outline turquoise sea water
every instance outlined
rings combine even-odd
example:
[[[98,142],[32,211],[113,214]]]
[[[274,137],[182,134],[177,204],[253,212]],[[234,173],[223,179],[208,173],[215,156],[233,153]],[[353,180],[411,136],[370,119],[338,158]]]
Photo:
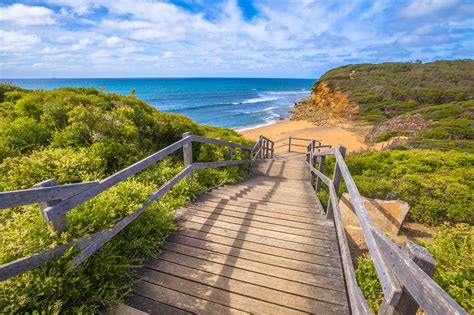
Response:
[[[295,102],[308,96],[315,79],[272,79],[250,78],[147,78],[140,79],[7,79],[0,81],[14,84],[27,89],[52,89],[60,87],[78,86],[99,88],[105,86],[105,91],[128,95],[132,89],[136,89],[136,95],[151,105],[162,111],[185,114],[200,123],[232,128],[241,129],[269,124],[288,116],[289,111]]]

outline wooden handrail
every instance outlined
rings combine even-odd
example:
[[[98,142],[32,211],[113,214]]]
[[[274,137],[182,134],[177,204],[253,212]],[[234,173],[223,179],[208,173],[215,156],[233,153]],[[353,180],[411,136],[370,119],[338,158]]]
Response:
[[[195,170],[209,168],[230,166],[251,163],[253,159],[239,160],[233,160],[232,147],[251,152],[251,157],[255,148],[259,146],[259,152],[264,148],[262,144],[264,137],[260,139],[253,148],[235,143],[222,140],[203,137],[190,134],[184,134],[182,139],[120,171],[98,182],[91,182],[43,187],[21,190],[0,193],[0,207],[4,208],[54,200],[63,199],[43,211],[47,222],[58,218],[77,206],[89,200],[111,187],[148,167],[181,148],[189,150],[191,142],[207,143],[228,146],[230,151],[230,161],[193,163],[189,152],[185,152],[190,160],[190,164],[146,199],[139,209],[117,222],[113,228],[97,232],[87,237],[77,239],[51,249],[47,249],[2,265],[0,267],[0,281],[2,281],[40,266],[63,255],[66,250],[73,246],[82,251],[73,259],[73,265],[77,266],[90,256],[143,213],[151,202],[155,201],[161,197],[177,183]],[[273,145],[270,150],[267,146],[267,151],[271,151],[273,157]],[[263,158],[258,152],[255,158]]]
[[[68,198],[73,196],[83,191],[91,188],[100,183],[98,182],[86,182],[82,183],[78,183],[54,186],[50,187],[40,187],[22,190],[18,190],[5,192],[0,192],[0,209],[2,209],[36,203]]]
[[[408,291],[418,304],[429,314],[468,314],[444,291],[413,261],[372,223],[356,185],[346,164],[341,150],[346,148],[341,147],[314,153],[315,141],[311,141],[308,145],[307,159],[310,172],[328,186],[330,195],[326,215],[333,216],[337,234],[352,313],[357,314],[371,314],[370,310],[360,288],[357,283],[340,211],[337,188],[342,177],[348,190],[357,217],[383,289],[385,303],[397,309],[403,291]],[[324,167],[324,158],[329,155],[335,155],[336,160],[333,180],[326,176],[321,171]],[[320,170],[316,169],[312,164],[319,158]],[[318,186],[315,191],[319,191]]]

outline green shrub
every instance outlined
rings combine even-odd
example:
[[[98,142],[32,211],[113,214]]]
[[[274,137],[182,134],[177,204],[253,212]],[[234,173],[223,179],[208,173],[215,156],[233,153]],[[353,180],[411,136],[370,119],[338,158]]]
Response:
[[[432,243],[424,243],[423,246],[427,247],[430,252],[433,256],[436,262],[436,271],[432,279],[437,283],[469,313],[474,312],[474,275],[473,258],[474,227],[464,224],[458,224],[456,225],[443,225],[435,235]],[[356,271],[356,278],[369,305],[374,312],[378,311],[380,303],[383,298],[381,287],[372,260],[364,256],[358,257],[358,265]]]
[[[364,296],[369,306],[374,313],[378,312],[380,305],[384,298],[381,285],[376,272],[375,267],[371,259],[364,255],[365,256],[358,257],[357,262],[357,267],[355,271],[356,277],[358,284],[361,289]]]
[[[184,131],[248,145],[252,144],[233,130],[198,125],[185,116],[162,113],[135,97],[104,93],[90,88],[66,88],[49,91],[31,91],[3,88],[0,84],[0,93],[4,89],[4,102],[0,103],[0,170],[0,191],[29,188],[37,183],[53,177],[61,184],[102,179],[182,138]],[[145,257],[155,255],[166,236],[174,230],[173,211],[195,197],[197,192],[225,182],[233,182],[248,175],[247,165],[194,171],[191,181],[184,179],[160,199],[150,204],[145,212],[75,270],[71,268],[70,260],[78,254],[71,249],[62,257],[46,265],[0,283],[0,313],[95,313],[124,297],[136,279],[133,267],[141,264]],[[0,264],[7,263],[30,254],[80,238],[110,227],[142,206],[147,197],[183,169],[182,149],[100,194],[67,213],[68,231],[59,237],[45,225],[37,205],[30,205],[0,210]],[[193,143],[193,159],[199,162],[227,159],[227,149],[222,146]],[[234,159],[242,158],[241,150],[234,150]]]
[[[413,150],[409,151],[397,150],[378,152],[368,152],[357,154],[351,154],[346,157],[346,162],[361,194],[368,198],[391,199],[402,199],[410,204],[409,216],[416,221],[431,225],[439,225],[446,221],[456,223],[463,222],[473,224],[474,216],[473,196],[474,186],[474,154],[455,151],[444,152],[429,150]],[[327,166],[324,171],[330,176],[334,166],[334,158],[326,159]],[[345,186],[341,184],[341,191],[345,191]]]
[[[469,313],[474,313],[474,245],[474,227],[466,224],[459,224],[454,226],[446,225],[442,226],[439,232],[434,235],[434,241],[426,245],[436,262],[436,271],[433,279],[447,292]]]

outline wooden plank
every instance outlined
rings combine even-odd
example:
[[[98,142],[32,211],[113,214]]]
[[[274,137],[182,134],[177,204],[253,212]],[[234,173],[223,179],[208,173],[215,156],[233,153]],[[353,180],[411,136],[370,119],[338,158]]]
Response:
[[[402,245],[401,249],[430,277],[432,277],[435,271],[436,264],[433,257],[426,248],[407,240]],[[399,301],[396,306],[388,305],[384,300],[380,306],[379,314],[390,315],[415,315],[419,309],[419,305],[406,288],[403,288],[403,292]]]
[[[167,252],[173,252],[204,260],[208,263],[215,263],[222,264],[232,267],[268,275],[274,277],[305,284],[323,288],[330,288],[337,291],[345,292],[345,287],[343,277],[339,275],[331,275],[323,276],[300,271],[292,270],[276,266],[269,265],[261,262],[257,262],[238,257],[224,255],[214,252],[176,243],[165,243],[162,248],[162,255],[172,255]]]
[[[193,295],[200,298],[232,308],[241,310],[246,312],[270,314],[303,314],[305,313],[294,310],[250,297],[228,291],[228,289],[222,289],[205,284],[183,278],[160,271],[148,269],[140,269],[139,272],[142,277],[148,282],[187,294]]]
[[[341,171],[339,167],[339,163],[336,163],[335,166],[333,175],[332,180],[332,185],[334,189],[336,198],[338,196],[339,190],[340,182],[342,178]],[[326,213],[326,217],[329,219],[333,219],[333,203],[329,197],[329,199]],[[337,151],[343,159],[345,158],[346,150],[346,148],[342,145],[340,145],[337,149]]]
[[[303,230],[314,231],[324,231],[333,230],[333,226],[319,225],[312,224],[305,221],[301,222],[292,220],[283,219],[276,217],[263,215],[254,211],[251,214],[246,211],[237,211],[232,209],[232,207],[213,207],[209,205],[201,205],[197,206],[192,203],[184,207],[187,209],[191,209],[209,213],[221,214],[227,216],[241,219],[252,220],[256,222],[261,222],[271,224],[277,228],[280,226],[285,227],[289,227]],[[287,216],[292,219],[291,215]]]
[[[63,255],[67,249],[73,246],[79,249],[87,247],[91,241],[93,239],[102,233],[100,231],[89,236],[74,240],[66,244],[60,245],[53,248],[49,248],[22,258],[0,265],[0,282],[10,278],[41,266]]]
[[[137,309],[145,310],[146,314],[155,314],[178,315],[191,315],[195,313],[184,310],[162,303],[153,300],[149,298],[138,295],[132,293],[126,299],[126,303]]]
[[[50,221],[47,217],[45,213],[45,209],[58,203],[58,200],[50,200],[52,201],[40,202],[39,207],[43,218],[46,224],[52,226],[58,236],[62,233],[67,231],[67,219],[65,215],[56,218]],[[37,184],[36,183],[35,187],[53,187],[58,185],[55,179],[50,179]]]
[[[312,141],[312,139],[303,138],[295,137],[290,137],[295,140],[308,141]]]
[[[322,173],[322,172],[310,165],[309,167],[311,172],[314,174],[322,181],[327,185],[332,185],[332,180],[328,177]]]
[[[294,293],[283,291],[287,288],[294,288],[295,283],[282,283],[276,278],[260,276],[260,281],[255,281],[255,277],[259,277],[259,274],[245,271],[235,268],[229,268],[225,266],[213,265],[205,264],[208,266],[214,266],[213,270],[208,270],[196,269],[196,264],[191,262],[190,266],[179,263],[186,260],[186,256],[183,256],[181,262],[172,262],[160,259],[153,262],[151,267],[141,269],[139,273],[146,280],[152,282],[162,272],[168,274],[174,275],[206,285],[213,289],[217,288],[241,295],[250,298],[260,300],[253,306],[249,305],[245,310],[257,312],[262,312],[258,308],[262,303],[271,304],[272,311],[281,312],[285,312],[294,310],[306,312],[324,312],[335,313],[347,311],[346,305],[340,304],[344,299],[344,293],[325,289],[311,288],[306,292],[301,292],[302,288]],[[309,295],[313,294],[313,297],[302,296],[302,294]],[[276,290],[277,286],[284,290]]]
[[[320,156],[319,159],[319,168],[318,170],[319,174],[323,174],[325,166],[325,156]],[[322,179],[318,176],[316,183],[315,191],[318,192],[322,191],[321,190],[322,184]],[[328,185],[327,183],[326,185]]]
[[[214,190],[232,192],[253,193],[258,192],[264,194],[270,195],[285,194],[289,194],[291,197],[302,198],[310,200],[314,197],[312,191],[303,186],[301,186],[305,188],[284,188],[277,186],[279,185],[271,186],[246,185],[243,183],[239,185],[224,185],[217,188]]]
[[[242,198],[236,198],[226,197],[221,195],[207,194],[207,193],[197,199],[197,203],[214,203],[227,206],[228,205],[238,206],[247,209],[252,209],[252,211],[257,211],[259,210],[276,213],[293,215],[297,218],[303,218],[314,219],[319,212],[319,209],[315,207],[316,208],[310,209],[306,208],[306,212],[303,207],[299,208],[296,206],[280,205],[282,204],[267,202],[255,202],[255,200]],[[331,221],[324,219],[325,225],[332,225]]]
[[[30,270],[41,266],[63,255],[67,249],[72,245],[66,243],[65,245],[61,245],[51,249],[47,249],[42,251],[16,260],[2,265],[0,265],[0,281],[3,281],[12,277],[23,273]]]
[[[286,240],[291,241],[296,243],[307,244],[311,244],[315,241],[319,240],[331,246],[332,242],[335,242],[335,234],[323,233],[325,232],[318,233],[317,237],[302,236],[288,233],[271,231],[272,230],[266,230],[252,226],[244,226],[237,224],[229,223],[217,220],[210,219],[189,215],[185,211],[181,211],[177,211],[177,215],[182,221],[183,219],[199,223],[200,223],[222,228],[236,231],[240,231],[245,230],[246,234],[258,235],[267,237],[271,237],[275,239]]]
[[[318,152],[313,152],[313,157],[324,156],[332,155],[334,154],[336,149],[329,149],[324,151]],[[310,154],[308,153],[307,153],[308,155]]]
[[[253,227],[275,232],[279,232],[302,236],[308,237],[319,238],[323,238],[328,235],[333,235],[335,239],[335,231],[332,229],[308,230],[279,225],[280,226],[276,226],[272,224],[251,219],[238,218],[231,216],[227,216],[221,213],[211,213],[197,209],[186,208],[182,208],[183,212],[186,213],[184,217],[191,216],[201,217],[201,218],[230,223],[239,225],[243,227]]]
[[[294,261],[328,266],[332,266],[336,268],[340,268],[340,261],[338,257],[331,257],[308,253],[292,249],[283,248],[270,245],[262,244],[246,240],[244,241],[221,235],[203,232],[198,230],[188,229],[181,229],[175,234],[176,237],[183,236],[189,238],[193,238],[207,242],[209,247],[213,244],[221,244],[244,250],[271,255],[275,257],[280,257],[290,259]],[[174,235],[170,238],[173,239]]]
[[[290,225],[294,223],[297,224],[306,224],[312,226],[316,229],[320,226],[329,227],[334,227],[334,222],[327,220],[319,214],[311,216],[299,216],[288,213],[283,212],[283,213],[265,209],[252,208],[252,213],[256,216],[262,217],[262,220],[269,221],[266,219],[276,218],[274,219],[283,220]],[[222,203],[211,201],[201,201],[186,205],[186,207],[197,208],[203,209],[203,207],[210,209],[213,211],[222,209],[234,212],[236,212],[236,215],[242,215],[244,216],[249,215],[248,207],[242,206],[226,203]]]
[[[192,143],[193,142],[189,142],[183,145],[183,158],[184,166],[185,168],[192,165],[193,163]],[[184,139],[188,137],[192,137],[192,133],[190,132],[185,132],[187,133],[183,133],[182,138]],[[190,178],[192,173],[191,173],[187,176]]]
[[[342,217],[337,199],[337,195],[334,186],[330,184],[330,197],[334,205],[333,210],[335,223],[343,269],[345,277],[346,285],[352,313],[355,314],[361,314],[368,315],[372,313],[358,284],[355,274],[355,270],[352,261],[351,255],[346,236],[343,224]]]
[[[314,208],[316,200],[314,195],[307,194],[299,196],[285,195],[280,190],[280,193],[275,192],[253,191],[231,190],[225,187],[221,187],[213,191],[219,194],[227,194],[230,196],[239,198],[240,197],[275,203],[286,204],[299,204],[305,207],[310,208]]]
[[[109,311],[102,314],[117,315],[144,315],[148,314],[148,313],[135,308],[121,303],[115,303]]]
[[[307,147],[307,145],[304,145],[292,143],[292,146],[305,147]],[[291,138],[294,139],[296,138]]]
[[[343,177],[362,230],[364,234],[364,238],[368,247],[376,269],[381,284],[385,299],[386,300],[393,305],[397,303],[401,296],[402,290],[400,284],[395,276],[391,272],[383,259],[386,254],[381,252],[377,245],[371,232],[373,225],[356,185],[352,177],[341,153],[337,149],[335,152],[336,160],[342,176]]]
[[[139,172],[179,149],[184,145],[192,141],[192,136],[180,140],[157,152],[106,178],[102,180],[95,186],[80,193],[53,206],[46,209],[45,212],[49,220],[51,220],[66,213],[78,205],[86,201],[91,199],[97,195],[118,183]]]
[[[68,198],[97,185],[99,182],[85,182],[83,183],[79,183],[60,185],[49,187],[38,186],[37,188],[33,188],[21,190],[10,191],[4,192],[0,192],[0,209],[1,209],[48,201]]]
[[[233,245],[238,245],[241,241],[233,242],[236,244],[225,245],[204,240],[190,237],[180,234],[174,234],[167,240],[170,242],[177,243],[211,251],[226,255],[244,258],[250,260],[294,270],[320,275],[331,274],[331,275],[342,276],[342,270],[339,264],[333,264],[332,266],[316,264],[318,262],[311,263],[298,261],[288,258],[244,249]]]
[[[162,196],[174,186],[178,182],[185,177],[191,172],[192,166],[192,164],[179,173],[172,179],[162,186],[153,194],[148,198],[146,202],[137,210],[133,213],[127,216],[123,219],[116,223],[114,227],[110,229],[103,231],[98,237],[94,238],[86,248],[79,254],[73,259],[73,266],[76,267],[95,252],[99,249],[107,242],[142,214],[146,209],[150,203],[156,200]]]
[[[229,196],[228,194],[222,193],[218,191],[214,191],[211,193],[207,193],[202,195],[202,200],[209,197],[213,198],[217,198],[225,200],[229,200],[238,201],[251,207],[266,206],[271,207],[277,209],[287,209],[296,214],[303,214],[312,215],[318,212],[319,208],[314,204],[309,204],[309,203],[299,206],[294,203],[285,203],[287,202],[273,200],[261,198],[255,198],[244,196]]]
[[[239,148],[245,150],[252,150],[252,148],[247,146],[241,145],[237,143],[216,139],[203,137],[201,136],[193,135],[192,137],[192,141],[197,142],[214,144],[228,146],[228,147]]]
[[[377,228],[373,227],[371,232],[378,247],[384,254],[384,258],[401,283],[419,304],[427,314],[466,314],[468,313],[435,282],[405,253],[381,232]]]
[[[203,286],[197,287],[193,285],[192,289],[196,289],[196,292],[186,293],[188,291],[185,286],[189,281],[184,280],[174,283],[177,285],[168,287],[166,282],[162,281],[164,285],[153,284],[142,280],[135,285],[133,291],[136,294],[164,304],[172,305],[178,308],[186,310],[192,313],[203,314],[234,314],[238,315],[243,314],[251,314],[246,312],[236,309],[195,296],[200,291],[205,291],[207,287]],[[176,287],[182,290],[175,290]]]
[[[258,235],[248,234],[244,232],[226,229],[191,221],[181,221],[177,223],[180,228],[187,229],[192,229],[201,232],[210,233],[235,239],[247,242],[251,242],[286,249],[323,256],[334,258],[335,257],[339,257],[339,253],[333,242],[330,243],[315,239],[311,244],[306,244],[298,243],[286,240],[277,239]]]
[[[285,194],[289,195],[291,199],[297,198],[301,198],[306,201],[314,203],[315,197],[314,192],[304,187],[298,189],[292,188],[284,188],[277,186],[267,186],[247,185],[243,184],[238,186],[236,185],[224,185],[217,188],[213,191],[220,192],[226,192],[236,194],[260,194],[268,198],[275,197],[282,199],[286,197]]]

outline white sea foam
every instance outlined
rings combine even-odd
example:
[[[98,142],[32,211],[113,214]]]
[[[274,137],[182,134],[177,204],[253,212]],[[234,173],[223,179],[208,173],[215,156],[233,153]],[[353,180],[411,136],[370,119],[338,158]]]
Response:
[[[246,111],[243,113],[248,114],[259,113],[264,112],[271,111],[275,109],[277,109],[277,107],[269,107],[267,108],[262,109],[260,110],[250,111]]]
[[[247,130],[254,129],[271,125],[277,122],[279,120],[275,120],[271,121],[266,120],[265,119],[266,123],[256,125],[248,126],[240,128],[234,129],[239,132]]]
[[[277,97],[259,97],[261,98],[256,98],[248,99],[240,103],[245,104],[249,104],[263,102],[270,101],[274,101],[280,99]]]

